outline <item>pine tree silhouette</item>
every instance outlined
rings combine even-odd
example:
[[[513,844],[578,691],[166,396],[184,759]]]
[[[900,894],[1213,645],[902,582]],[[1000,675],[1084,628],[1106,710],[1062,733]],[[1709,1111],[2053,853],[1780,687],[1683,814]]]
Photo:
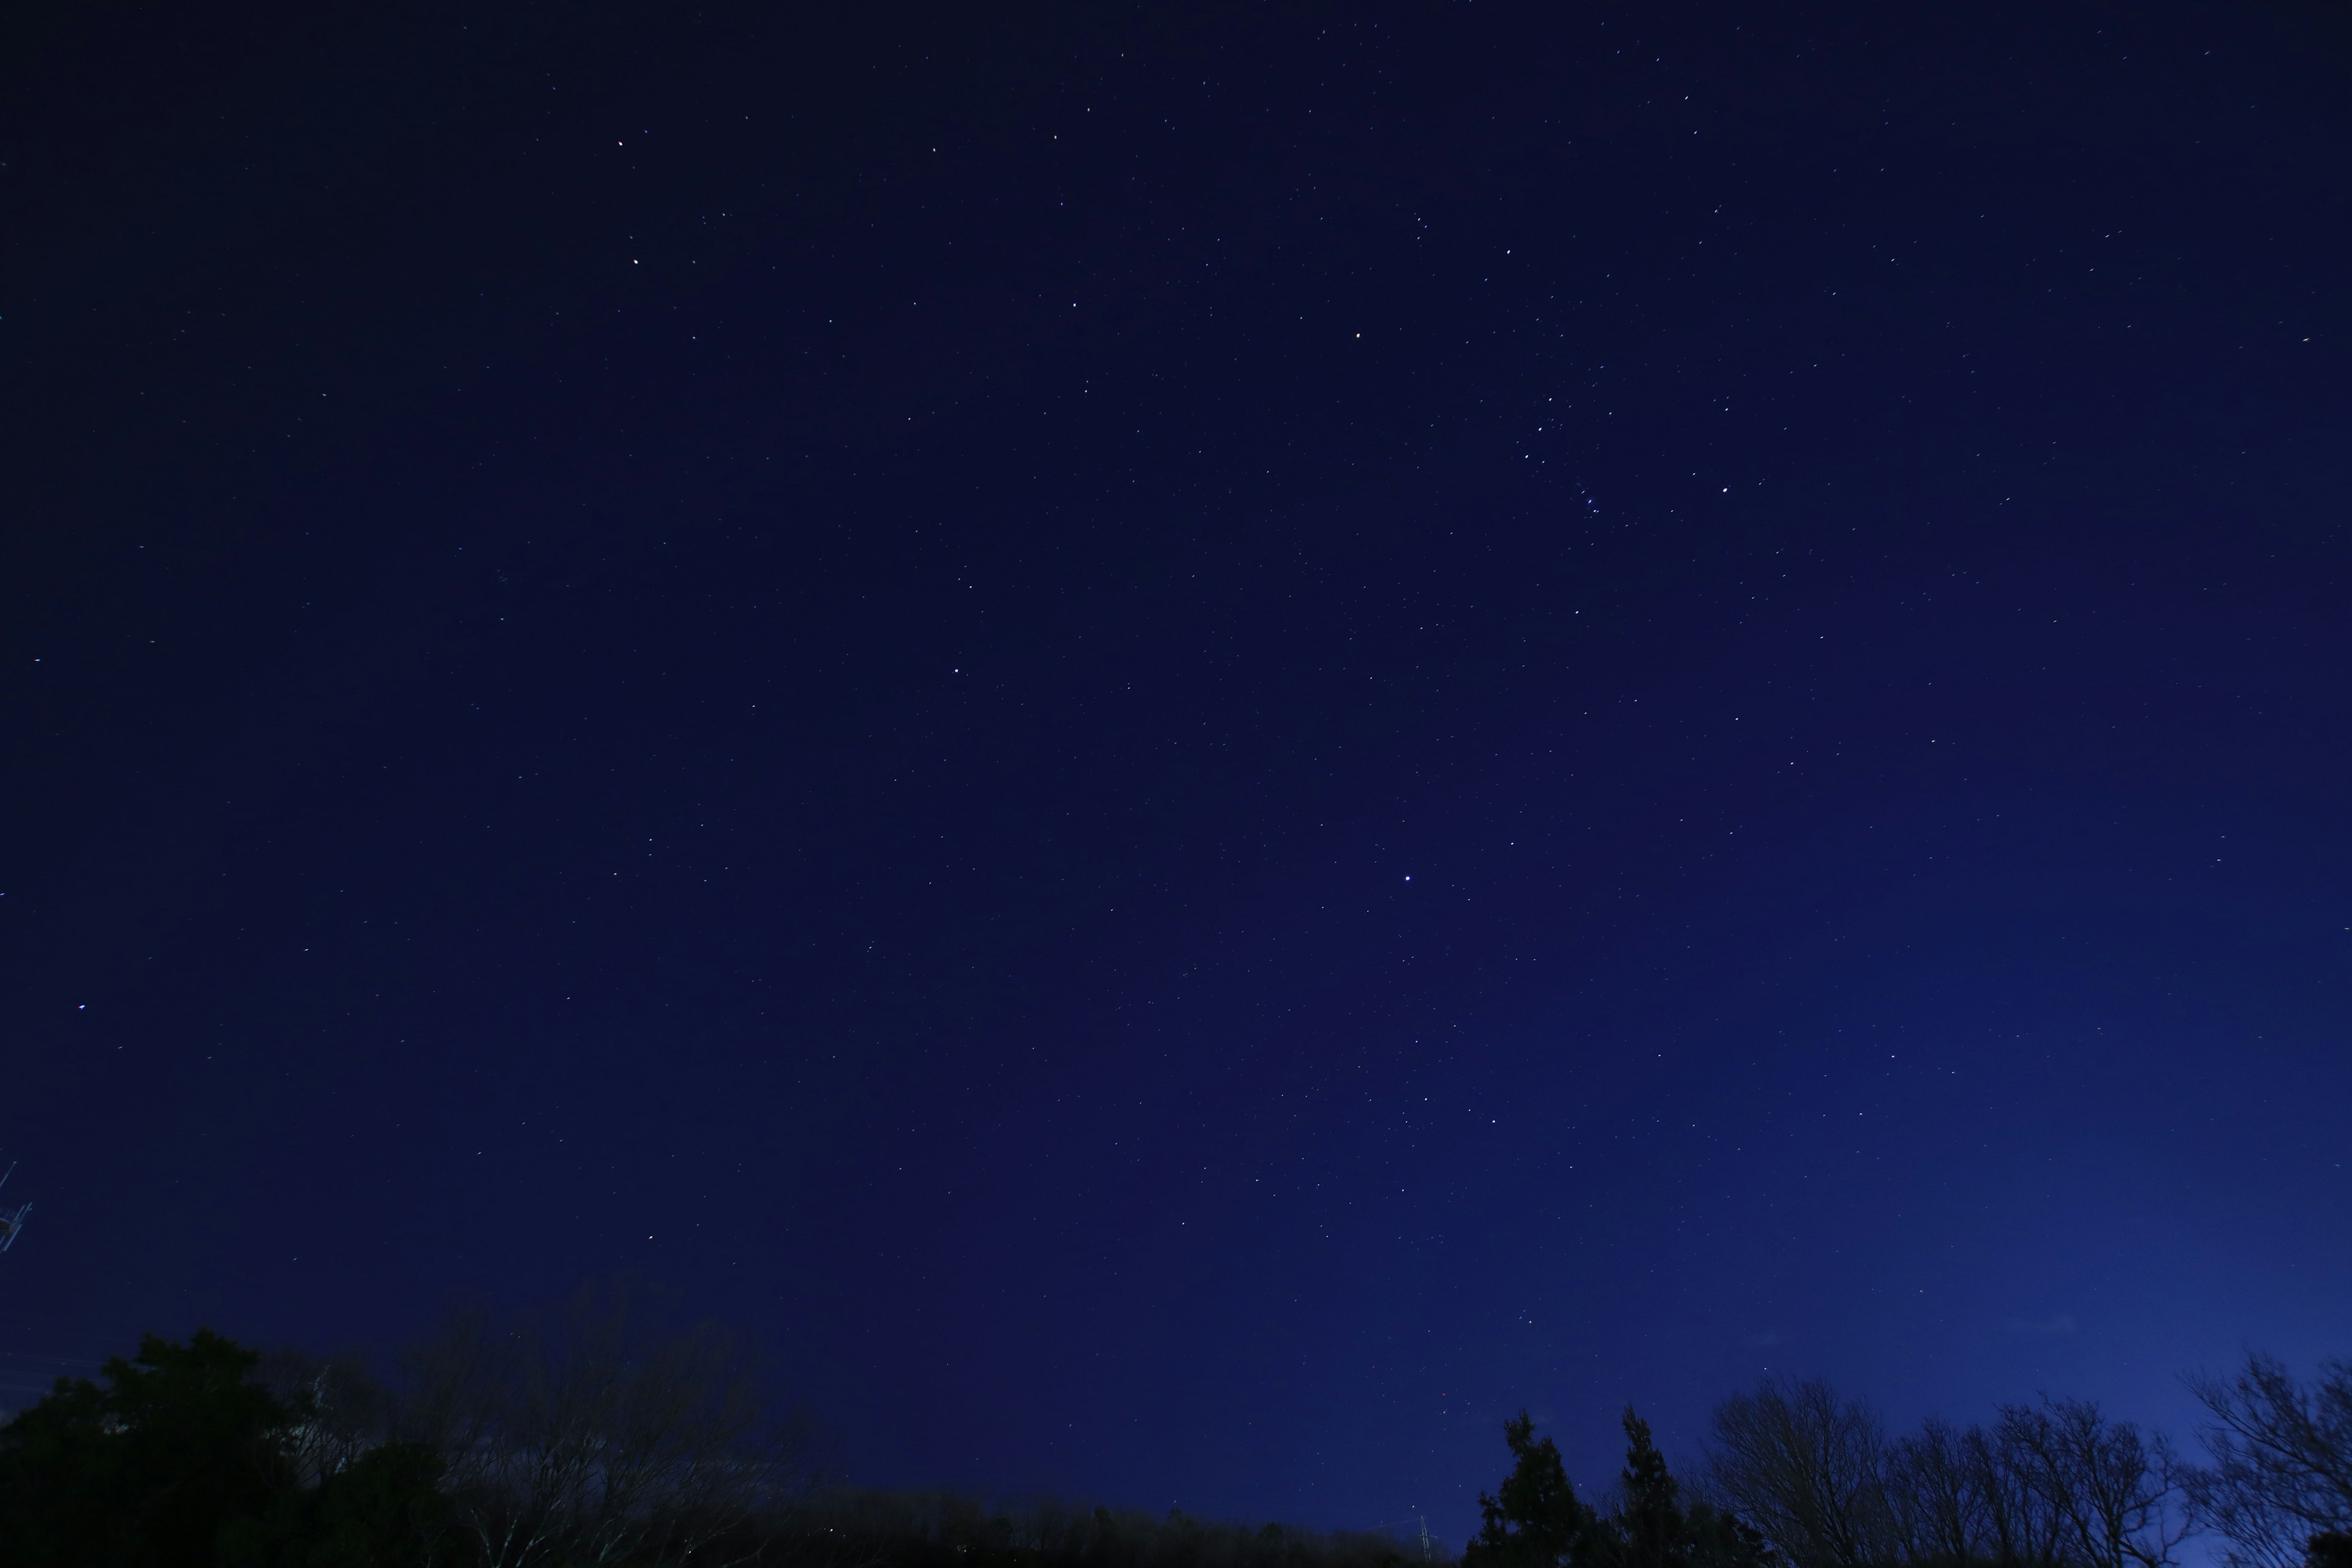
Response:
[[[1482,1528],[1465,1550],[1462,1568],[1559,1568],[1571,1561],[1595,1520],[1592,1510],[1577,1499],[1556,1445],[1550,1438],[1535,1439],[1531,1416],[1523,1410],[1505,1424],[1505,1437],[1514,1458],[1514,1468],[1494,1495],[1481,1493]]]

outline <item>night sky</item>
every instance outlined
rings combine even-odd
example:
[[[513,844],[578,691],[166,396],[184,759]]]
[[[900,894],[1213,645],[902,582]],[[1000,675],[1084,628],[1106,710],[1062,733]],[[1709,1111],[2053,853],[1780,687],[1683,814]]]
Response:
[[[0,1395],[200,1321],[254,1342],[385,1343],[465,1289],[529,1303],[628,1270],[765,1341],[849,1475],[1337,1526],[1416,1519],[1458,1542],[1506,1463],[1498,1422],[1528,1405],[1587,1485],[1614,1475],[1615,1414],[1630,1398],[1688,1456],[1713,1402],[1769,1371],[1826,1376],[1903,1422],[2053,1392],[2186,1431],[2185,1369],[2352,1350],[2352,17],[2341,5],[1391,5],[217,7],[27,6],[0,37],[0,1149],[33,1215],[0,1268]]]

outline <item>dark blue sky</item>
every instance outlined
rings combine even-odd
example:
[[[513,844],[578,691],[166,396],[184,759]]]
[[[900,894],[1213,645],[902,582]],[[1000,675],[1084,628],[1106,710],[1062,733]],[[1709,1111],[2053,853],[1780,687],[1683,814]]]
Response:
[[[2352,636],[2347,309],[2352,37],[2340,6],[1529,7],[1052,9],[984,21],[897,7],[804,23],[769,8],[445,8],[390,21],[296,6],[196,19],[104,5],[10,22],[0,100],[0,1152],[36,1214],[0,1272],[0,1374],[11,1390],[153,1328],[334,1345],[408,1332],[460,1288],[530,1301],[625,1268],[769,1341],[859,1480],[971,1485],[1330,1524],[1428,1519],[1457,1539],[1501,1468],[1500,1417],[1526,1404],[1596,1483],[1630,1398],[1686,1454],[1712,1401],[1769,1370],[1826,1374],[1905,1421],[2053,1391],[2179,1426],[2179,1373],[2264,1346],[2297,1362],[2352,1348],[2344,1106],[2352,1099]]]

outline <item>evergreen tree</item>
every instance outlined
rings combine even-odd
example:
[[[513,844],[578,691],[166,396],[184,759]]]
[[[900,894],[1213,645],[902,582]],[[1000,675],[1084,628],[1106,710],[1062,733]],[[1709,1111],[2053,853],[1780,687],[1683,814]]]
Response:
[[[259,1384],[257,1353],[204,1329],[183,1345],[148,1335],[134,1358],[109,1361],[102,1384],[62,1378],[49,1395],[0,1427],[0,1568],[423,1568],[440,1532],[446,1503],[436,1489],[442,1461],[431,1449],[405,1444],[369,1445],[305,1488],[299,1438],[315,1434],[320,1415],[315,1401],[298,1392],[290,1407]]]
[[[1685,1568],[1691,1554],[1688,1531],[1679,1497],[1679,1488],[1654,1441],[1649,1426],[1629,1405],[1621,1418],[1628,1442],[1625,1467],[1621,1473],[1618,1506],[1611,1521],[1614,1557],[1622,1568]]]
[[[0,1566],[26,1568],[212,1568],[218,1535],[229,1521],[258,1515],[296,1488],[282,1406],[251,1379],[258,1357],[223,1337],[201,1329],[184,1346],[147,1335],[134,1358],[106,1363],[104,1388],[83,1379],[61,1379],[51,1394],[0,1428]]]
[[[1505,1424],[1506,1439],[1515,1464],[1495,1495],[1480,1494],[1483,1527],[1465,1550],[1462,1568],[1560,1568],[1580,1557],[1580,1545],[1595,1522],[1593,1512],[1576,1497],[1556,1444],[1551,1438],[1535,1439],[1531,1417],[1523,1410]]]
[[[1629,1405],[1621,1418],[1628,1447],[1613,1504],[1606,1517],[1591,1520],[1578,1537],[1572,1568],[1769,1568],[1771,1557],[1760,1536],[1731,1516],[1698,1500],[1685,1502],[1680,1483],[1675,1479],[1645,1421]]]

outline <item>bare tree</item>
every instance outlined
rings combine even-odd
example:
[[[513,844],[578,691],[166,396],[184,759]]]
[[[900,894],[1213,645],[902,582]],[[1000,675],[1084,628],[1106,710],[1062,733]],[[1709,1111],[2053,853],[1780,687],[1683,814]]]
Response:
[[[2347,1548],[2336,1543],[2352,1533],[2352,1362],[2325,1361],[2308,1389],[2275,1357],[2250,1353],[2243,1367],[2228,1382],[2209,1375],[2188,1380],[2210,1417],[2200,1433],[2212,1463],[2186,1476],[2189,1500],[2197,1516],[2226,1539],[2226,1560],[2235,1568],[2282,1568]]]
[[[1794,1384],[1767,1379],[1752,1393],[1727,1398],[1714,1412],[1706,1469],[1708,1489],[1714,1498],[1752,1526],[1796,1568],[1866,1568],[1890,1560],[1895,1532],[1883,1486],[1888,1447],[1877,1415],[1861,1405],[1842,1400],[1824,1381]]]
[[[415,1432],[444,1456],[454,1524],[473,1541],[482,1568],[530,1568],[544,1563],[675,1565],[745,1560],[753,1549],[750,1522],[793,1475],[801,1449],[794,1432],[769,1422],[756,1367],[737,1342],[709,1325],[666,1334],[647,1322],[637,1293],[621,1286],[588,1289],[556,1320],[528,1316],[503,1322],[484,1311],[460,1313],[409,1357]]]
[[[2045,1400],[2041,1406],[2004,1406],[1995,1432],[2004,1466],[2043,1503],[2061,1561],[2085,1568],[2174,1568],[2178,1548],[2192,1530],[2180,1493],[2179,1467],[2162,1436],[2145,1436],[2134,1423],[2109,1420],[2091,1402]]]
[[[2050,1499],[2016,1463],[2014,1454],[1995,1436],[1971,1426],[1962,1439],[1968,1470],[1980,1507],[1985,1532],[1981,1551],[1983,1558],[2003,1568],[2060,1568],[2068,1562],[2063,1522]]]
[[[1958,1429],[1931,1419],[1917,1433],[1889,1444],[1873,1414],[1816,1381],[1793,1385],[1771,1382],[1717,1407],[1706,1489],[1761,1533],[1796,1568],[2177,1568],[2177,1551],[2194,1525],[2182,1497],[2180,1468],[2162,1437],[2108,1418],[2088,1402],[2046,1400],[2038,1406],[2005,1406],[1992,1427]]]
[[[1897,1440],[1886,1453],[1884,1483],[1889,1523],[1900,1559],[1914,1568],[1962,1568],[1991,1554],[1990,1510],[1974,1457],[1973,1432],[1963,1433],[1939,1419],[1929,1418],[1917,1434]]]
[[[258,1379],[293,1416],[288,1435],[291,1458],[301,1484],[312,1487],[341,1472],[386,1441],[393,1415],[390,1395],[369,1373],[363,1359],[353,1352],[322,1358],[303,1350],[289,1347],[262,1352]]]

